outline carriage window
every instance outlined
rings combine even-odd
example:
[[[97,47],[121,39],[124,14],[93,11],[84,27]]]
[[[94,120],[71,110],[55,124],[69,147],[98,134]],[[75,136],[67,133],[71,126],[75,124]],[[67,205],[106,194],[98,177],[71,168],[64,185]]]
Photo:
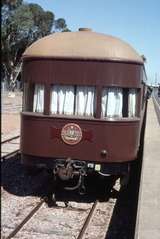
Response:
[[[36,84],[34,90],[33,105],[33,112],[43,113],[44,109],[44,85],[40,84]]]
[[[137,92],[136,89],[131,89],[129,90],[128,105],[128,116],[131,117],[135,117],[136,115],[136,104],[137,104],[136,100],[137,96]]]
[[[102,92],[102,93],[101,114],[103,119],[104,118],[106,117],[108,118],[112,117],[116,118],[127,117],[136,117],[137,111],[137,89],[117,88],[104,88]]]
[[[74,87],[72,86],[64,86],[56,85],[54,86],[53,86],[51,94],[51,113],[54,114],[71,114],[71,116],[74,112]]]
[[[83,116],[88,116],[90,117],[94,116],[95,108],[95,87],[77,86],[69,86],[55,85],[52,87],[51,98],[51,113],[54,114],[74,115]]]
[[[104,88],[102,92],[102,102],[101,106],[102,110],[102,116],[103,118],[108,117],[122,117],[122,104],[123,98],[122,89],[120,88]]]
[[[86,87],[78,86],[76,90],[76,96],[75,98],[76,102],[75,113],[76,115],[87,116],[94,116],[94,109],[95,103],[94,105],[95,88],[93,87]]]

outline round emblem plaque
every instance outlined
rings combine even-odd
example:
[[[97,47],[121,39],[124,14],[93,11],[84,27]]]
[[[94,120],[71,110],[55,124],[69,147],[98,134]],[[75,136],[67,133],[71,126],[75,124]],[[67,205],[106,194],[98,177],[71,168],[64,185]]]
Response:
[[[73,145],[77,144],[81,141],[82,137],[82,131],[80,127],[79,126],[79,125],[72,123],[68,123],[70,124],[66,124],[62,129],[61,134],[62,139],[66,144]]]

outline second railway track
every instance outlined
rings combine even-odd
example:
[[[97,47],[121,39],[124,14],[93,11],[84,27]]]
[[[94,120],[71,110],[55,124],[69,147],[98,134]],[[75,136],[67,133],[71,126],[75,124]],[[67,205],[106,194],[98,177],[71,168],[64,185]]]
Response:
[[[16,136],[6,139],[1,142],[1,161],[2,161],[7,158],[14,156],[19,153],[19,145],[20,135],[16,135]]]
[[[15,136],[4,140],[0,143],[3,144],[8,143],[16,139],[20,138],[20,135]]]

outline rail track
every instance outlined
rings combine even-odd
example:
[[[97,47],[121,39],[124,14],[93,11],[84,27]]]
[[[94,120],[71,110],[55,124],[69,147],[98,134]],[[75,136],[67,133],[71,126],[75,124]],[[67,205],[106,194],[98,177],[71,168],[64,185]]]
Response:
[[[19,135],[12,137],[1,142],[1,144],[8,143],[14,140],[15,139],[19,138],[21,136]]]
[[[70,207],[54,206],[53,209],[59,209],[64,208],[62,209],[77,211],[81,211],[86,212],[84,211],[89,211],[86,216],[83,224],[80,230],[79,231],[78,236],[75,236],[76,239],[83,239],[85,235],[87,230],[88,230],[90,223],[93,218],[97,208],[97,206],[99,202],[97,199],[93,204],[91,208],[90,209],[74,208]],[[29,213],[15,228],[5,239],[10,239],[15,237],[18,233],[24,226],[27,222],[29,222],[32,218],[40,209],[42,205],[46,202],[47,198],[46,197],[42,199],[41,199],[39,203],[36,204],[36,205]],[[53,235],[50,237],[53,238]],[[86,238],[91,238],[89,237],[88,237]],[[108,223],[109,225],[109,222]]]
[[[45,197],[41,199],[39,203],[36,204],[36,205],[22,221],[15,228],[6,238],[7,239],[13,238],[22,228],[36,213],[41,207],[43,204],[44,203],[48,200],[47,197]],[[82,239],[83,236],[86,230],[90,220],[96,207],[98,201],[95,201],[95,202],[92,207],[88,214],[88,215],[82,228],[77,239]],[[64,209],[76,211],[87,211],[88,209],[77,208],[69,207],[71,206],[67,207],[59,206],[55,205],[54,208],[57,209]]]
[[[1,143],[1,161],[5,160],[5,159],[9,158],[18,154],[20,150],[19,149],[19,143],[20,135],[19,135],[3,140]]]
[[[87,227],[88,227],[94,213],[96,209],[97,203],[98,205],[98,200],[96,200],[93,205],[90,211],[89,212],[88,216],[87,216],[85,221],[83,225],[77,238],[78,239],[82,239],[87,229]]]
[[[118,227],[115,222],[121,222],[121,226],[126,219],[122,220],[122,216],[125,218],[125,215],[120,214],[117,210],[120,205],[120,212],[126,211],[126,207],[128,207],[128,202],[126,202],[126,198],[122,198],[123,191],[120,195],[121,195],[119,199],[112,197],[112,193],[113,191],[113,195],[115,186],[117,193],[120,193],[115,185],[112,192],[111,191],[111,197],[105,200],[95,200],[94,202],[87,205],[83,204],[73,204],[73,206],[60,206],[63,201],[57,201],[58,205],[52,206],[50,209],[46,204],[48,200],[47,196],[43,197],[39,202],[35,202],[34,206],[30,209],[29,214],[27,211],[27,217],[24,213],[23,218],[20,212],[20,218],[16,216],[15,217],[19,224],[9,228],[13,230],[9,233],[5,234],[5,239],[14,238],[32,238],[32,232],[37,233],[37,237],[42,238],[46,238],[43,236],[47,234],[47,238],[58,238],[57,234],[62,236],[59,238],[74,238],[78,239],[93,238],[105,239],[109,232],[109,239],[111,238],[110,234],[114,233],[114,227]],[[57,226],[59,220],[61,228],[58,227]],[[121,228],[118,228],[120,236]],[[122,203],[125,203],[124,210]],[[125,238],[123,237],[112,237],[115,238]],[[33,238],[35,238],[36,234],[33,234]],[[130,209],[126,214],[129,215]],[[62,235],[64,235],[71,235],[68,237]],[[66,212],[70,210],[74,212]],[[119,189],[120,191],[120,186],[118,182]],[[59,211],[56,209],[63,209]],[[47,227],[46,224],[46,218],[47,220]],[[131,239],[133,237],[127,237]],[[74,220],[71,219],[73,216]],[[55,229],[57,227],[57,232]]]

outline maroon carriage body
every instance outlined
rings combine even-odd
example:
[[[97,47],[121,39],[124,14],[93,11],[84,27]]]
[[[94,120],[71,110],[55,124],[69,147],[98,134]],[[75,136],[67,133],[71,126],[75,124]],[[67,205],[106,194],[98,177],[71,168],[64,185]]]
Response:
[[[94,164],[127,163],[136,159],[140,141],[140,135],[145,107],[145,97],[146,93],[144,81],[145,75],[143,63],[143,59],[139,56],[131,46],[116,38],[109,36],[88,31],[78,31],[80,32],[57,33],[46,37],[36,42],[27,49],[23,57],[23,79],[25,88],[24,99],[24,108],[21,117],[21,146],[22,162],[29,165],[34,164],[49,165],[57,159],[69,159],[83,161]],[[90,117],[76,115],[54,114],[51,113],[51,90],[54,85],[87,86],[94,87],[95,91],[95,109],[94,116]],[[123,113],[122,117],[102,117],[102,93],[104,88],[119,88],[123,89]],[[44,86],[44,105],[43,112],[33,112],[33,106],[35,84],[40,84]],[[136,105],[135,114],[132,118],[128,116],[128,93],[130,89],[136,89]]]

